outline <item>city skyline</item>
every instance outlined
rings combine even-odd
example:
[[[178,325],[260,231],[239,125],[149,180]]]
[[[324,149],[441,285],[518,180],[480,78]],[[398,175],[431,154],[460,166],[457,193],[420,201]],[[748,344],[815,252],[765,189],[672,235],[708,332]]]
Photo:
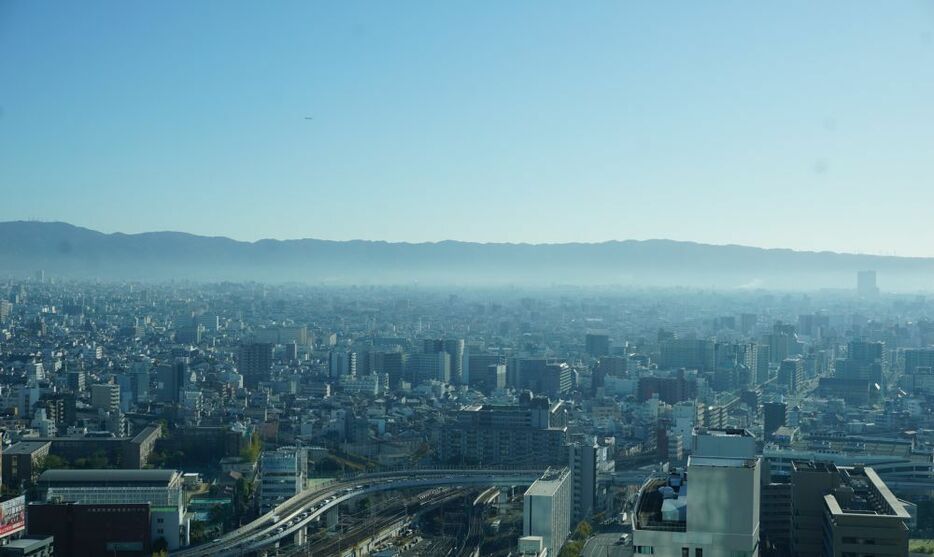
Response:
[[[172,230],[244,240],[296,238],[554,243],[658,238],[761,247],[934,257],[918,230],[925,226],[933,191],[922,185],[932,177],[926,161],[934,140],[925,128],[931,113],[934,13],[923,3],[790,3],[766,7],[719,2],[663,6],[594,3],[568,10],[557,4],[518,3],[474,11],[451,5],[411,4],[408,10],[354,3],[333,7],[286,3],[257,12],[244,3],[146,6],[104,3],[90,5],[4,3],[0,8],[0,80],[11,85],[0,93],[0,189],[6,194],[0,220],[29,219],[64,221],[108,232]]]

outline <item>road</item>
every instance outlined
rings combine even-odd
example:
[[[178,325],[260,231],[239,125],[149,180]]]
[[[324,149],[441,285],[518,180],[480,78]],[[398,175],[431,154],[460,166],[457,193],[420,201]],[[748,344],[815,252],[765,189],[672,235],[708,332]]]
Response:
[[[621,534],[617,533],[604,533],[598,534],[588,539],[581,553],[582,557],[606,557],[609,552],[608,548],[613,545],[619,538]]]

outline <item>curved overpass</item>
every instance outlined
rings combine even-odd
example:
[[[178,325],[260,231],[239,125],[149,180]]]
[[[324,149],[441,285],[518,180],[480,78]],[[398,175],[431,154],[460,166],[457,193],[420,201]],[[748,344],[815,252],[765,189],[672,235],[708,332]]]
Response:
[[[478,485],[507,486],[532,484],[545,469],[516,470],[466,469],[438,469],[434,470],[414,470],[364,474],[332,483],[314,490],[306,490],[284,502],[268,513],[212,542],[174,552],[173,557],[204,557],[216,555],[241,555],[262,550],[294,535],[312,522],[340,504],[353,498],[371,493],[392,490],[430,487]]]

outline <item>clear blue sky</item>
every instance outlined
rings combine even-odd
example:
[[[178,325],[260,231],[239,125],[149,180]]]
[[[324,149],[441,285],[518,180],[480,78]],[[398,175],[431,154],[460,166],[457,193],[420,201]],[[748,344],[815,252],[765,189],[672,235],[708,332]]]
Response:
[[[61,220],[105,231],[177,230],[242,239],[295,238],[549,242],[666,238],[762,246],[934,256],[931,221],[934,204],[934,1],[680,1],[549,2],[543,1],[400,2],[0,1],[0,219]]]

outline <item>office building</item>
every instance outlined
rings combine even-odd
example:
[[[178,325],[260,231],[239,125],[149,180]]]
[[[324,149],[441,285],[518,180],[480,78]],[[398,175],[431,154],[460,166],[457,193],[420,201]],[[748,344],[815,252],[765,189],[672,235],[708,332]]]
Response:
[[[474,353],[471,349],[466,349],[464,356],[464,364],[465,380],[470,386],[474,387],[476,378],[484,375],[490,366],[500,364],[506,365],[507,361],[506,357],[498,354]]]
[[[541,394],[553,398],[559,398],[570,391],[573,387],[573,371],[568,364],[562,361],[542,358],[520,358],[513,361],[514,376],[511,383],[510,376],[510,371],[507,367],[507,385],[518,386],[523,389],[528,389],[537,394]]]
[[[929,370],[934,369],[934,348],[923,348],[921,349],[909,349],[904,351],[904,370],[905,374],[910,375],[917,373],[919,369]]]
[[[549,555],[558,555],[570,532],[570,528],[572,508],[571,475],[567,468],[547,470],[544,475],[533,483],[523,495],[523,537],[540,536]]]
[[[2,475],[2,484],[12,489],[20,489],[27,484],[32,483],[38,479],[39,471],[42,460],[50,453],[51,443],[47,441],[22,441],[6,448],[2,451],[0,471]]]
[[[343,375],[338,378],[338,385],[343,393],[375,396],[380,394],[384,388],[388,387],[388,377],[384,374],[370,373],[372,374]]]
[[[787,405],[783,402],[772,401],[763,404],[763,420],[764,424],[763,431],[763,435],[766,441],[771,437],[778,428],[786,425],[786,413]]]
[[[880,292],[877,283],[876,271],[872,270],[866,270],[857,272],[857,295],[864,298],[873,298],[878,296]]]
[[[269,343],[253,343],[240,346],[238,365],[240,373],[243,377],[245,388],[256,389],[260,382],[269,380],[272,366],[272,359],[273,345]]]
[[[446,353],[449,357],[450,377],[446,382],[450,382],[454,384],[467,384],[464,374],[464,368],[465,342],[463,339],[427,339],[423,341],[423,350],[424,354],[429,354]]]
[[[356,352],[334,350],[329,353],[328,367],[329,377],[335,379],[345,376],[349,376],[356,375],[358,370],[358,356]]]
[[[639,401],[645,401],[657,396],[659,400],[668,404],[676,404],[683,401],[695,399],[697,395],[697,383],[695,378],[687,378],[684,369],[679,369],[671,376],[666,377],[660,376],[644,376],[639,378],[637,385],[637,397]]]
[[[909,513],[871,467],[838,467],[831,463],[816,461],[794,462],[791,478],[792,492],[790,513],[792,520],[790,547],[793,554],[801,557],[865,555],[884,556],[907,555]]]
[[[597,496],[597,464],[599,448],[592,438],[579,438],[568,445],[569,455],[568,462],[572,479],[573,507],[572,517],[575,523],[590,517],[595,511]]]
[[[281,447],[274,451],[263,451],[260,463],[260,477],[259,494],[260,511],[264,513],[300,492],[304,487],[307,474],[307,450],[300,447]]]
[[[606,356],[600,358],[598,364],[598,368],[602,374],[617,377],[625,377],[628,370],[628,359],[624,356]]]
[[[125,512],[143,512],[143,507],[148,507],[150,541],[164,540],[169,550],[175,550],[189,543],[182,474],[175,470],[121,470],[47,470],[39,476],[38,485],[41,502],[57,505],[71,503],[82,505],[97,505],[112,509],[123,507]],[[54,534],[50,531],[35,532],[30,521],[29,533]],[[141,542],[139,537],[129,541]]]
[[[175,343],[182,344],[197,345],[201,343],[203,329],[197,325],[189,325],[187,326],[181,326],[175,329]]]
[[[804,388],[805,377],[804,360],[800,358],[785,358],[779,366],[778,383],[785,386],[789,394],[796,394]]]
[[[26,514],[30,536],[40,536],[50,540],[56,557],[143,556],[153,555],[153,543],[161,543],[162,537],[153,539],[151,509],[150,504],[81,504],[69,502],[32,502],[26,506]]]
[[[506,365],[502,363],[488,365],[485,370],[476,370],[470,373],[470,386],[475,389],[487,394],[489,394],[498,389],[504,389],[506,386]]]
[[[439,352],[410,354],[407,359],[407,374],[409,379],[415,384],[431,381],[438,381],[444,383],[451,383],[451,357],[447,352],[441,351],[437,351]]]
[[[106,384],[97,384],[91,386],[91,407],[110,412],[115,412],[120,410],[120,386],[117,384],[110,383]]]
[[[591,332],[586,334],[585,339],[585,350],[588,355],[594,358],[598,358],[609,355],[610,351],[610,341],[607,332]]]
[[[695,447],[703,456],[693,455],[689,457],[686,473],[675,470],[649,479],[643,486],[638,496],[633,519],[633,541],[635,553],[669,556],[711,557],[758,556],[761,483],[761,459],[749,455],[750,437],[747,432],[731,431],[699,432],[695,437]],[[727,456],[714,456],[709,453],[723,454]]]
[[[67,372],[66,376],[68,388],[74,393],[77,394],[84,392],[86,385],[86,373],[82,370],[72,370]]]
[[[536,466],[565,465],[568,457],[567,412],[562,402],[550,402],[547,397],[537,397],[514,405],[476,405],[464,407],[454,415],[454,419],[442,427],[439,454],[442,461],[447,464]]]
[[[681,339],[673,338],[660,342],[659,369],[675,369],[679,368],[696,369],[702,371],[713,371],[715,367],[715,344],[713,340],[699,339]]]

